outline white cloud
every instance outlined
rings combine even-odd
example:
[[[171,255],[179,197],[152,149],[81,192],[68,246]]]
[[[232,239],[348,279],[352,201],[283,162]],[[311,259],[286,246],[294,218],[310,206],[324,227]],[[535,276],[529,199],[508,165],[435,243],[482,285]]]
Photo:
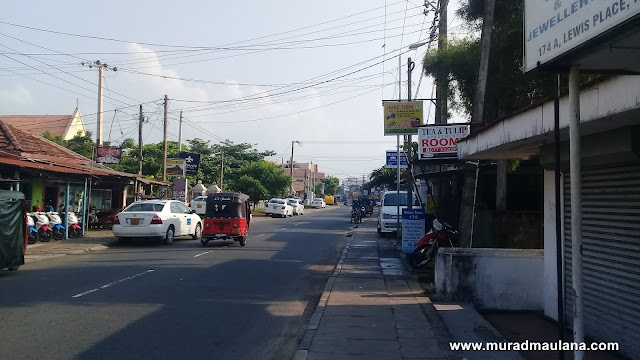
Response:
[[[12,108],[22,108],[33,103],[33,99],[30,91],[25,87],[21,84],[17,84],[9,89],[4,90],[0,89],[0,107],[5,108],[9,107]]]

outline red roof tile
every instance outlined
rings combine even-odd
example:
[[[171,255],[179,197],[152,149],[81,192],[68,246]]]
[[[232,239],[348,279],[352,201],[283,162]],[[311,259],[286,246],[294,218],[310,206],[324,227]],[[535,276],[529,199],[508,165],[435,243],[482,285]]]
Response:
[[[40,135],[48,131],[52,136],[63,136],[66,130],[69,126],[73,118],[73,115],[1,115],[0,120],[8,124],[19,128],[26,131]]]

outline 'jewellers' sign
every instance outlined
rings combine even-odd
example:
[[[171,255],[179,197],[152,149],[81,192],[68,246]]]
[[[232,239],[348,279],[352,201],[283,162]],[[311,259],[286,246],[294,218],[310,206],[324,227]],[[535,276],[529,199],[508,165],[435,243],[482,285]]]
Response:
[[[540,64],[546,63],[603,33],[628,21],[640,13],[640,1],[634,0],[525,0],[524,25],[525,32],[524,36],[525,48],[524,71],[530,71]]]

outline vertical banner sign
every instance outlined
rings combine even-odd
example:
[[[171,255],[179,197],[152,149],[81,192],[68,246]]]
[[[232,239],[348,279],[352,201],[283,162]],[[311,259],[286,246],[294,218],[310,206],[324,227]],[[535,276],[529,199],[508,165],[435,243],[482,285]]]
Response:
[[[416,208],[408,209],[406,208],[402,210],[402,253],[408,254],[414,251],[418,240],[425,235],[425,211],[421,208]]]
[[[185,176],[186,168],[186,163],[185,159],[167,159],[167,175],[174,176]]]
[[[451,125],[430,125],[419,128],[418,137],[419,135],[419,159],[423,160],[428,159],[457,158],[457,144],[460,139],[466,137],[469,133],[470,125],[453,124]]]
[[[185,176],[193,175],[197,175],[199,166],[200,158],[200,154],[196,153],[188,152],[179,152],[178,158],[185,160],[186,166]]]
[[[173,192],[173,197],[178,199],[179,197],[180,201],[185,201],[187,193],[186,194],[187,186],[187,179],[185,178],[175,178],[174,177],[172,186]]]
[[[99,146],[97,150],[97,157],[96,162],[100,163],[111,164],[119,164],[120,162],[122,150],[118,147]]]
[[[422,101],[415,101],[413,102],[384,102],[384,135],[413,135],[417,134],[418,128],[423,124],[423,105]]]
[[[397,168],[398,164],[397,159],[397,151],[393,150],[389,150],[391,151],[386,151],[386,168]],[[400,168],[408,168],[407,157],[406,159],[406,154],[403,150],[400,153]]]

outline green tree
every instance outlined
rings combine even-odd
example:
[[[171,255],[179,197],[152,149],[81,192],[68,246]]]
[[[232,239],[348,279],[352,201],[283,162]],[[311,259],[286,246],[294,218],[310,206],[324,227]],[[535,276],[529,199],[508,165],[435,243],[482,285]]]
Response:
[[[264,160],[259,160],[259,161],[248,164],[238,169],[236,174],[238,178],[234,184],[234,189],[239,189],[241,184],[243,186],[249,184],[248,180],[246,178],[238,184],[239,179],[245,177],[251,178],[257,181],[266,191],[265,196],[260,199],[253,198],[253,200],[258,200],[265,199],[269,197],[279,197],[286,193],[290,184],[290,178],[285,175],[284,171],[274,164]],[[248,192],[247,195],[252,196]]]
[[[91,132],[85,132],[84,136],[80,130],[74,137],[69,140],[63,140],[61,136],[52,136],[48,131],[43,134],[44,138],[51,141],[63,146],[76,153],[87,158],[92,159],[95,147],[95,142],[93,141]]]
[[[242,175],[235,183],[235,190],[244,193],[248,195],[253,203],[254,209],[257,203],[261,200],[263,200],[269,197],[269,191],[264,187],[260,181],[254,178],[247,175]]]
[[[325,184],[325,194],[329,195],[333,195],[336,194],[339,184],[339,179],[335,177],[329,176],[328,176],[323,179],[323,183]]]

